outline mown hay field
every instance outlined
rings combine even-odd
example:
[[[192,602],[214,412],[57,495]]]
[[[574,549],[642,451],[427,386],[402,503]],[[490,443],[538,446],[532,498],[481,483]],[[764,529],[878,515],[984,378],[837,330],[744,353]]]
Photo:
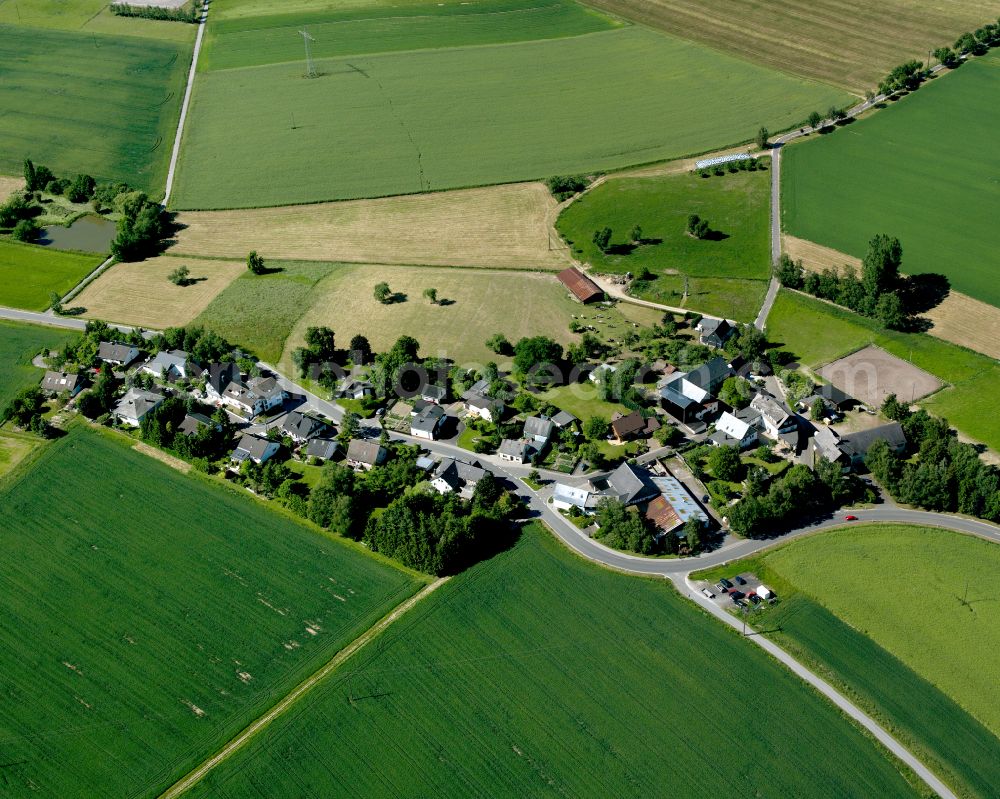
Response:
[[[634,796],[753,795],[837,797],[914,796],[893,763],[821,697],[753,645],[696,610],[663,581],[641,580],[606,571],[567,553],[544,528],[532,524],[510,550],[452,579],[385,633],[378,647],[366,649],[336,672],[311,696],[212,772],[191,792],[194,797],[232,798],[348,794],[355,796]]]
[[[6,753],[5,781],[11,795],[155,797],[419,587],[419,581],[327,536],[319,534],[241,494],[186,476],[132,449],[109,433],[78,427],[46,448],[27,470],[14,473],[0,495],[0,510],[4,518],[5,579],[0,586],[4,614],[0,618],[0,678],[6,699],[0,730]]]
[[[543,183],[518,184],[368,200],[227,211],[183,212],[176,219],[182,227],[171,253],[218,257],[243,257],[252,249],[268,258],[374,263],[515,267],[557,270],[569,265],[564,246],[551,231],[550,221],[557,204]]]
[[[988,663],[1000,637],[1000,610],[975,587],[964,592],[971,575],[985,573],[1000,560],[1000,549],[994,544],[945,530],[904,525],[879,524],[836,531],[797,541],[774,551],[699,575],[708,580],[749,570],[779,592],[780,604],[750,619],[752,624],[840,687],[898,737],[961,796],[991,798],[1000,779],[1000,740],[997,736],[996,685],[984,663]]]
[[[927,332],[931,335],[1000,360],[1000,308],[978,300],[956,291],[951,291],[941,303],[923,315],[932,322],[932,326]],[[860,275],[861,259],[806,240],[785,234],[781,237],[783,250],[794,260],[801,261],[806,269],[817,271],[830,268],[839,271],[846,266],[854,266]]]
[[[0,175],[0,203],[3,202],[16,191],[24,189],[24,181],[22,177],[6,176]]]
[[[116,16],[110,12],[108,0],[32,0],[28,3],[21,0],[3,0],[0,4],[0,25],[15,25],[29,27],[144,37],[181,42],[193,42],[197,30],[194,25],[177,22],[167,22]]]
[[[239,275],[247,271],[245,262],[163,256],[139,262],[115,264],[73,298],[71,305],[84,308],[84,317],[161,330],[167,327],[185,325],[193,319]],[[189,267],[191,284],[183,286],[174,285],[168,278],[169,274],[182,265]]]
[[[25,157],[50,167],[57,175],[72,177],[82,172],[101,180],[116,179],[155,194],[162,191],[191,51],[191,44],[153,39],[0,25],[0,63],[4,63],[5,77],[0,89],[0,172],[19,175]]]
[[[5,321],[0,321],[0,408],[4,407],[17,392],[23,388],[39,382],[44,375],[43,371],[32,365],[32,359],[43,350],[59,349],[78,335],[74,332],[51,327],[18,323]]]
[[[591,5],[621,16],[729,52],[786,73],[838,85],[859,95],[871,88],[894,66],[910,59],[926,60],[928,51],[953,42],[958,35],[997,18],[997,5],[989,0],[935,0],[926,3],[913,0],[889,0],[873,3],[862,0],[779,0],[764,5],[754,0],[714,0],[710,4],[695,0],[587,0]]]
[[[198,61],[200,70],[228,69],[303,60],[303,47],[298,31],[305,29],[314,37],[313,56],[320,59],[349,55],[447,47],[474,46],[575,36],[618,27],[624,24],[570,0],[479,0],[473,3],[426,3],[400,7],[384,6],[278,14],[270,13],[264,18],[210,19],[203,58]]]
[[[1000,258],[989,234],[1000,217],[1000,185],[994,176],[1000,171],[1000,152],[995,145],[1000,106],[987,100],[1000,94],[1000,53],[992,52],[934,80],[889,108],[826,136],[818,136],[786,148],[782,173],[782,222],[788,233],[862,258],[873,235],[884,232],[899,238],[903,247],[903,271],[912,274],[929,272],[944,274],[957,291],[1000,307],[1000,284],[996,279]]]
[[[12,240],[1,240],[0,245],[0,304],[35,311],[45,310],[50,305],[50,292],[56,292],[61,296],[75,286],[104,260],[103,256],[99,256],[56,250],[36,245],[23,244]]]
[[[797,293],[781,290],[768,318],[766,330],[770,341],[791,352],[804,364],[815,368],[869,344],[875,344],[950,384],[918,403],[930,412],[946,418],[961,432],[1000,453],[1000,430],[993,419],[992,398],[1000,392],[1000,365],[995,359],[924,334],[910,334],[880,329],[874,322],[828,303]]]
[[[292,63],[203,73],[196,83],[173,203],[177,209],[220,209],[382,196],[536,179],[554,174],[608,169],[700,152],[752,137],[760,123],[777,130],[798,123],[811,107],[846,101],[841,90],[785,76],[702,47],[635,26],[570,38],[318,60],[319,79],[303,79],[301,63]],[[641,89],[635,85],[635,74],[644,75]]]

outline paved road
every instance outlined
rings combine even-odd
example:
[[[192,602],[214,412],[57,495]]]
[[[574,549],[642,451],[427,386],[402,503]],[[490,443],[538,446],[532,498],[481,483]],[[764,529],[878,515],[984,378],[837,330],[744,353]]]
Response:
[[[209,0],[205,0],[199,22],[190,68],[172,150],[165,187],[165,193],[161,204],[166,208],[171,195],[183,134],[184,125],[188,111],[195,78],[200,50],[202,46],[209,4]]]

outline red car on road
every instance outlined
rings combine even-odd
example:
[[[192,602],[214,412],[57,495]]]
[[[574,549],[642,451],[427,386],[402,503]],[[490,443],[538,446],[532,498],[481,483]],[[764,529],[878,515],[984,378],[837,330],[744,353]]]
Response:
[[[849,521],[853,521],[858,520],[858,517],[854,515],[845,515],[845,520]]]

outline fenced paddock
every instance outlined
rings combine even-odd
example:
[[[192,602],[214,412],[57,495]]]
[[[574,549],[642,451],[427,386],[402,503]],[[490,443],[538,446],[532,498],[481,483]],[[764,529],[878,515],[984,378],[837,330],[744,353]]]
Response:
[[[834,385],[870,407],[878,407],[888,395],[895,394],[900,401],[906,403],[913,402],[935,392],[942,387],[943,382],[927,372],[877,346],[871,345],[825,365],[820,371],[820,375]]]

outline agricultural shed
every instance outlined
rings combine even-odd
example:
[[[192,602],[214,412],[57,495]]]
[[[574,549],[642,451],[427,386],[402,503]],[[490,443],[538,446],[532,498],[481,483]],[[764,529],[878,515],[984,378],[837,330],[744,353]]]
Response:
[[[578,268],[571,267],[558,274],[558,279],[581,302],[586,303],[604,298],[604,293],[595,282],[586,276]]]

